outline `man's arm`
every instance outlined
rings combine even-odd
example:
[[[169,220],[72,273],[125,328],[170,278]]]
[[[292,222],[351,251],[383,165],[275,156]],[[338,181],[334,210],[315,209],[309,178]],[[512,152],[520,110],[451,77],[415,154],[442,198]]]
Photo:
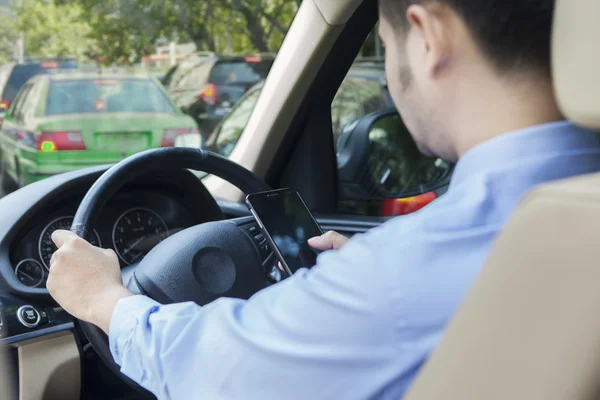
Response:
[[[322,254],[315,269],[301,271],[285,281],[260,292],[247,301],[235,299],[221,299],[203,307],[190,303],[161,305],[143,296],[125,296],[118,301],[110,325],[110,342],[113,355],[125,374],[161,398],[185,399],[196,398],[327,399],[331,398],[358,399],[370,398],[395,379],[411,360],[400,355],[401,349],[397,332],[398,323],[392,302],[397,275],[379,263],[379,258],[372,248],[375,239],[360,238],[347,244],[342,251]],[[57,259],[53,267],[67,268],[68,255]],[[103,323],[96,317],[103,312],[92,311],[85,314],[95,323]],[[109,305],[90,304],[92,310]]]

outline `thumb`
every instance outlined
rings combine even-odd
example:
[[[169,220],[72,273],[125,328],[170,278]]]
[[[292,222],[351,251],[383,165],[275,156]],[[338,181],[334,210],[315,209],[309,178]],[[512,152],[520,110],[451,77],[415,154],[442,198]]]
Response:
[[[338,233],[333,231],[329,231],[323,235],[309,239],[308,244],[315,249],[323,251],[335,249],[336,250],[340,248],[345,244],[348,239],[342,235]]]
[[[59,248],[63,245],[70,239],[71,239],[78,236],[74,233],[70,231],[66,230],[57,230],[52,233],[51,237],[56,246]]]

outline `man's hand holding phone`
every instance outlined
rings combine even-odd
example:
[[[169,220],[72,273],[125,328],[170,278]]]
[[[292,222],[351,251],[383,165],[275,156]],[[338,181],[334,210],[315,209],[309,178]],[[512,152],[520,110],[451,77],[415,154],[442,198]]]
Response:
[[[308,244],[314,249],[320,251],[337,250],[341,249],[350,239],[334,231],[329,231],[324,234],[320,236],[314,237],[308,240]],[[279,261],[278,266],[281,271],[285,271],[281,263]]]
[[[308,240],[308,244],[313,248],[317,250],[323,251],[332,250],[338,250],[342,248],[349,240],[348,238],[334,231],[329,231],[324,234],[320,236],[315,237]]]

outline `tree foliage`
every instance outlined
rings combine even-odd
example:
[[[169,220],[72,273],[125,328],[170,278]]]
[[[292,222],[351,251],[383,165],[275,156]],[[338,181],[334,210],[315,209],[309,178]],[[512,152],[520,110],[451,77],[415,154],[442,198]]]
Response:
[[[14,53],[14,46],[18,38],[18,32],[16,28],[16,22],[13,16],[5,14],[0,15],[0,64],[5,63],[13,59]]]
[[[18,31],[24,33],[26,53],[30,56],[74,56],[82,59],[93,45],[89,37],[91,32],[90,25],[81,19],[84,11],[82,6],[76,3],[68,4],[57,4],[53,0],[43,1],[22,1],[12,3],[12,10],[16,16],[11,27],[16,35]],[[16,40],[16,36],[12,40],[12,44]]]
[[[88,48],[93,54],[102,58],[105,63],[133,63],[154,51],[157,43],[173,40],[180,42],[195,42],[197,49],[226,53],[277,52],[297,10],[301,0],[292,1],[288,0],[46,0],[45,2],[35,1],[28,1],[30,9],[19,8],[18,13],[30,11],[37,13],[45,8],[68,11],[68,21],[75,21],[81,33],[78,39],[88,42]],[[36,29],[43,30],[49,28],[49,35],[56,37],[59,29],[49,21],[39,20]],[[32,35],[35,41],[39,41],[36,35]]]

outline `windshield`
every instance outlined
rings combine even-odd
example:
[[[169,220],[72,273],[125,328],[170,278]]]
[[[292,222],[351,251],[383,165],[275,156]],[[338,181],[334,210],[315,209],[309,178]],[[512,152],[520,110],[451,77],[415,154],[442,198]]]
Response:
[[[168,113],[175,114],[176,110],[158,86],[153,81],[142,79],[110,79],[98,78],[96,79],[54,81],[50,84],[46,107],[46,115],[90,113]]]
[[[204,148],[220,123],[255,84],[265,80],[303,1],[275,0],[121,0],[117,1],[59,0],[38,1],[0,0],[0,107],[7,110],[0,126],[0,154],[14,154],[9,162],[1,162],[0,197],[3,197],[2,186],[12,189],[76,169],[117,163],[138,152],[167,147]],[[55,157],[38,156],[37,152],[58,152]],[[15,148],[24,149],[15,154]]]

